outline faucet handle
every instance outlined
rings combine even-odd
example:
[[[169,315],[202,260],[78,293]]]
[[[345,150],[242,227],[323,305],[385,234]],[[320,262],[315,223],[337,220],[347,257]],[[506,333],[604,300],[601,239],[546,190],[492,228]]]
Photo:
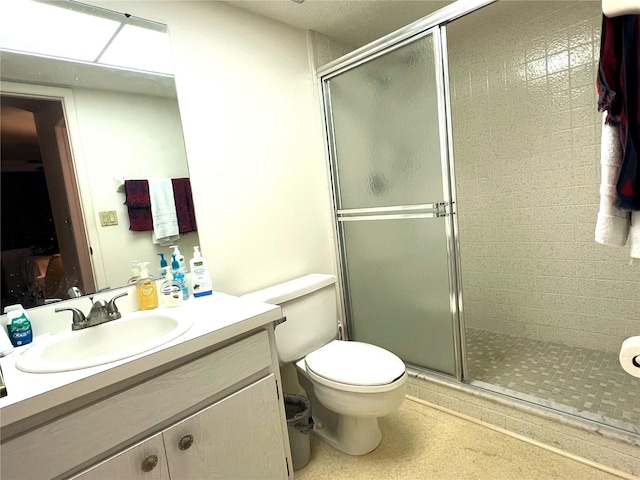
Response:
[[[76,308],[72,307],[66,307],[62,308],[56,308],[55,311],[57,313],[64,311],[72,311],[72,317],[73,321],[72,326],[72,330],[76,330],[81,329],[87,320],[83,312]]]
[[[121,317],[121,315],[119,311],[115,302],[117,299],[129,295],[127,294],[129,293],[126,292],[119,294],[111,298],[107,305],[107,310],[110,316],[114,317],[114,319],[122,318]]]

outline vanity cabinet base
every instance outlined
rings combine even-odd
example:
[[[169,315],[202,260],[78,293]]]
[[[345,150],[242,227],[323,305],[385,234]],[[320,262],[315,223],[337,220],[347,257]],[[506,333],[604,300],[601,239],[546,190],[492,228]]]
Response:
[[[72,479],[77,480],[112,480],[116,478],[161,480],[166,479],[245,479],[249,478],[272,479],[286,479],[287,461],[281,439],[275,378],[273,374],[233,394],[141,443],[111,458]]]
[[[288,478],[289,451],[285,416],[277,381],[279,377],[277,357],[272,349],[273,331],[271,326],[217,349],[213,346],[200,357],[140,382],[132,387],[105,393],[105,397],[94,403],[9,439],[3,439],[1,449],[0,478],[8,480],[24,478],[26,472],[30,478],[68,478],[83,472],[79,478],[138,478],[127,473],[138,470],[136,465],[152,454],[158,457],[157,465],[143,478],[195,478]],[[183,451],[175,450],[176,436],[193,435],[193,445]],[[149,451],[160,440],[167,454],[158,455]],[[111,462],[116,470],[102,477],[101,468],[110,468]],[[25,454],[30,460],[25,464]]]

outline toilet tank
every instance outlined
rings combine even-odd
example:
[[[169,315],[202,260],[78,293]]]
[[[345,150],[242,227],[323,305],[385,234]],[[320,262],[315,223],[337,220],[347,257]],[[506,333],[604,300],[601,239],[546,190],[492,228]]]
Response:
[[[287,363],[301,359],[311,352],[326,344],[337,337],[337,306],[335,286],[336,280],[335,275],[317,274],[311,274],[244,295],[244,298],[280,306],[287,321],[276,327],[275,332],[276,345],[280,362]]]

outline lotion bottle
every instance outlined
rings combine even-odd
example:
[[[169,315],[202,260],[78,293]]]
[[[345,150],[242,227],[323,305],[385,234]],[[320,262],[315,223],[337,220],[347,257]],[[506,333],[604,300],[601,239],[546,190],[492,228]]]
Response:
[[[140,262],[140,277],[136,285],[136,291],[141,311],[142,310],[150,310],[158,307],[158,295],[156,283],[150,276],[148,270],[148,262]]]
[[[192,289],[193,295],[195,298],[212,294],[212,284],[207,265],[206,259],[201,254],[199,250],[199,246],[194,246],[194,252],[193,257],[190,261],[191,275]]]

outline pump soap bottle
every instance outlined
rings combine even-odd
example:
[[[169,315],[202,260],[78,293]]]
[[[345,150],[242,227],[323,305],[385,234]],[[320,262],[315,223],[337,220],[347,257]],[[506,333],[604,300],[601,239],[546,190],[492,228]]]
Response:
[[[126,285],[133,285],[137,284],[140,279],[140,266],[138,260],[133,260],[132,263],[131,272],[131,276],[128,281]]]
[[[178,262],[181,273],[186,273],[186,265],[184,256],[181,253],[178,246],[171,246],[174,250],[172,253],[172,257],[175,256],[175,260]]]
[[[158,296],[156,283],[150,276],[148,270],[148,262],[140,262],[140,278],[135,286],[140,308],[142,310],[150,310],[158,307]]]
[[[193,296],[197,298],[202,296],[211,295],[212,293],[212,282],[208,271],[206,259],[201,254],[199,250],[199,246],[194,246],[194,255],[190,262],[192,288]]]
[[[184,270],[180,268],[179,263],[174,252],[172,255],[172,275],[175,281],[180,287],[183,296],[183,300],[188,300],[189,296],[189,291],[185,276]]]
[[[160,263],[159,274],[160,278],[164,278],[166,273],[167,272],[166,267],[168,267],[168,263],[164,256],[164,253],[157,253],[158,256],[160,256]]]

